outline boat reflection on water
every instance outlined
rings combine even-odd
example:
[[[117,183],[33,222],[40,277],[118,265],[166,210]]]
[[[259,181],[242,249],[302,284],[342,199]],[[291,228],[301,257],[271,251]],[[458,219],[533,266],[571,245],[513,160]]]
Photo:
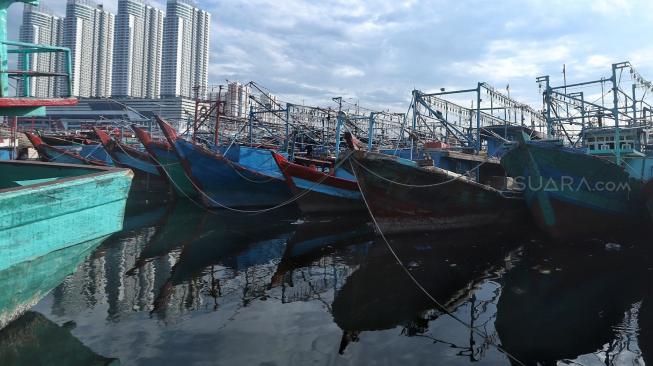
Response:
[[[313,218],[309,221],[298,220],[296,212],[275,211],[255,215],[206,210],[183,200],[172,207],[156,207],[128,214],[124,230],[105,241],[80,267],[33,309],[58,324],[80,324],[72,333],[95,353],[119,358],[122,362],[144,364],[254,364],[370,364],[423,364],[425,360],[443,360],[456,366],[472,364],[511,364],[509,356],[496,348],[497,344],[524,364],[637,364],[653,353],[653,298],[649,279],[653,258],[645,244],[623,239],[616,244],[594,241],[582,243],[554,243],[532,234],[529,227],[520,232],[496,228],[492,232],[471,230],[389,237],[390,243],[413,276],[448,311],[477,330],[473,331],[454,320],[417,288],[364,217]]]
[[[70,366],[120,366],[120,361],[114,358],[103,357],[95,353],[73,336],[67,326],[61,327],[36,312],[28,312],[19,319],[0,331],[0,365],[52,365],[56,364]]]
[[[104,303],[108,303],[107,319],[117,322],[130,317],[136,312],[145,311],[154,313],[163,318],[176,314],[201,309],[211,304],[217,308],[217,299],[229,288],[239,287],[244,299],[259,296],[262,290],[269,287],[269,280],[262,279],[254,283],[247,276],[265,266],[272,276],[278,260],[284,252],[286,240],[296,227],[295,210],[253,214],[232,213],[223,211],[208,211],[190,202],[181,201],[166,210],[156,206],[148,212],[138,212],[126,218],[125,226],[130,228],[107,241],[81,269],[54,292],[53,312],[59,316],[63,316],[86,309],[93,309]]]
[[[604,360],[603,364],[611,364],[618,359],[624,363],[628,358],[633,365],[639,355],[637,337],[637,314],[644,315],[644,306],[639,306],[649,291],[649,279],[651,272],[651,255],[639,246],[611,243],[589,242],[560,244],[544,243],[530,246],[518,265],[504,276],[504,289],[498,304],[496,327],[503,347],[523,363],[549,365],[561,361],[585,364],[589,361]],[[643,335],[649,332],[653,325],[649,321],[647,329],[640,325]],[[641,337],[640,342],[642,349],[646,348]]]
[[[478,232],[462,231],[442,232],[436,236],[405,236],[390,238],[390,244],[414,277],[448,312],[454,313],[466,305],[470,305],[472,319],[466,320],[473,324],[492,318],[487,304],[496,302],[501,290],[495,288],[487,299],[478,299],[476,293],[483,284],[500,277],[518,257],[520,240],[516,233],[488,233],[480,236]],[[366,258],[360,264],[360,268],[353,273],[333,301],[333,319],[343,331],[339,352],[344,353],[349,343],[359,341],[361,332],[371,332],[402,327],[402,334],[408,336],[428,336],[429,323],[443,315],[442,310],[421,292],[398,264],[386,246],[379,240]],[[482,346],[483,340],[474,341],[475,334],[471,333],[469,347],[450,345],[473,358]]]
[[[30,261],[22,262],[1,271],[0,272],[0,329],[29,309],[56,287],[69,275],[73,273],[92,251],[108,237],[103,237],[54,251]]]
[[[161,313],[171,304],[181,285],[199,286],[197,293],[204,293],[213,298],[214,309],[217,309],[217,297],[221,296],[224,290],[245,283],[241,289],[244,303],[262,294],[268,287],[257,278],[271,272],[272,262],[280,257],[284,250],[287,239],[294,229],[295,210],[279,211],[257,214],[247,214],[218,212],[212,211],[197,218],[196,224],[190,241],[184,244],[179,253],[178,259],[172,268],[168,278],[160,289],[152,310]],[[193,303],[199,304],[205,302],[197,297],[191,301],[186,300],[186,305]],[[245,275],[245,280],[241,281],[240,275]],[[255,266],[254,271],[248,271]]]
[[[286,302],[292,301],[291,288],[295,287],[295,293],[299,292],[310,293],[310,289],[301,288],[295,281],[300,278],[304,280],[311,275],[302,270],[309,268],[315,272],[316,266],[327,267],[330,257],[338,250],[342,250],[347,246],[350,250],[347,256],[339,256],[346,268],[347,261],[350,266],[355,266],[362,255],[366,255],[369,248],[372,244],[375,236],[366,216],[357,215],[352,217],[346,216],[341,216],[329,218],[323,217],[313,217],[297,226],[293,234],[289,239],[283,254],[271,281],[271,287],[282,286],[284,290],[282,300]],[[333,280],[344,280],[346,276],[334,276]],[[356,256],[351,251],[361,254]]]

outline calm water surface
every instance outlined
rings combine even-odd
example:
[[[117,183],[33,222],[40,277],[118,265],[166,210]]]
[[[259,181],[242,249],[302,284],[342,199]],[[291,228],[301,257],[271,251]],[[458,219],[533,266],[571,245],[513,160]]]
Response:
[[[0,366],[18,362],[17,353],[39,355],[54,364],[189,365],[482,365],[538,364],[578,365],[642,364],[653,356],[653,299],[652,295],[653,256],[647,241],[640,239],[594,240],[572,243],[551,243],[535,235],[504,230],[467,230],[439,234],[392,237],[390,243],[416,280],[437,300],[441,307],[422,294],[363,219],[337,218],[299,220],[294,212],[250,216],[206,213],[191,205],[180,204],[128,213],[124,230],[103,242],[69,277],[25,315],[0,332]],[[495,346],[500,345],[513,359]],[[444,313],[443,307],[458,319]]]

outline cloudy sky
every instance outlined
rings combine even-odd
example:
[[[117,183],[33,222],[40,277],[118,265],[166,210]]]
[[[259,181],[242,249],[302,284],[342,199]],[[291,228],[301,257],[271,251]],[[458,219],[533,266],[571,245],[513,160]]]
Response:
[[[653,79],[653,43],[649,42],[653,29],[653,1],[603,0],[517,0],[495,1],[473,0],[346,0],[327,1],[273,0],[231,0],[217,1],[199,0],[198,6],[212,12],[210,83],[222,83],[226,80],[257,81],[287,101],[319,105],[332,105],[331,97],[341,96],[373,108],[403,111],[408,107],[411,91],[415,88],[428,91],[442,88],[473,88],[478,81],[485,81],[502,90],[509,83],[512,96],[540,107],[535,76],[549,74],[555,84],[562,84],[562,65],[566,63],[569,82],[609,76],[611,63],[630,59],[644,76]],[[9,30],[16,37],[23,5],[13,5],[10,10]],[[66,0],[45,0],[41,2],[63,15]],[[106,0],[104,6],[115,13],[117,0]],[[149,2],[164,9],[164,0]]]

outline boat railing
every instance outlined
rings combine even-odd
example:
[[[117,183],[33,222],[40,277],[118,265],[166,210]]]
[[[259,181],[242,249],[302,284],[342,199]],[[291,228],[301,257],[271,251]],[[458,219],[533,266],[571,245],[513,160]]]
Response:
[[[70,48],[5,40],[0,42],[1,47],[6,49],[7,55],[15,54],[18,58],[17,69],[8,69],[6,64],[0,66],[0,97],[6,98],[10,97],[9,92],[9,79],[16,79],[18,87],[15,96],[19,98],[29,98],[32,96],[31,83],[32,79],[44,77],[51,78],[63,78],[65,87],[59,93],[58,98],[72,98],[72,63]],[[44,54],[63,55],[55,58],[55,72],[49,71],[31,70],[30,64],[38,54]]]

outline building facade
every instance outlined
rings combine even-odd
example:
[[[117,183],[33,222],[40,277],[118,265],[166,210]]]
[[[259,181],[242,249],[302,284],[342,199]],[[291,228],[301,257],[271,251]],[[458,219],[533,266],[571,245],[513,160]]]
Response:
[[[240,118],[248,117],[249,112],[251,89],[248,85],[237,82],[230,82],[227,86],[227,90],[225,96],[225,115],[232,117],[242,117]]]
[[[66,16],[64,23],[63,46],[71,48],[72,64],[72,73],[73,95],[81,97],[107,97],[111,96],[115,15],[104,10],[103,6],[90,0],[68,0],[66,10]]]
[[[23,21],[19,31],[19,40],[22,42],[55,46],[61,45],[63,34],[63,19],[57,16],[50,10],[42,6],[36,6],[24,4]],[[41,72],[61,72],[63,67],[63,55],[55,53],[40,53],[38,54],[32,54],[27,65],[21,57],[18,61],[18,66],[20,70],[27,70]],[[46,98],[57,97],[66,92],[65,88],[65,80],[57,77],[36,77],[29,80],[29,96],[41,98]],[[26,91],[22,82],[18,83],[18,95],[26,95]]]
[[[191,0],[168,0],[164,25],[163,40],[162,74],[161,97],[197,97],[204,98],[208,81],[209,40],[210,24],[210,14],[196,7]]]
[[[159,97],[160,93],[164,13],[160,10],[147,5],[141,0],[119,0],[114,42],[114,50],[112,86],[112,95],[118,97],[153,98]]]

